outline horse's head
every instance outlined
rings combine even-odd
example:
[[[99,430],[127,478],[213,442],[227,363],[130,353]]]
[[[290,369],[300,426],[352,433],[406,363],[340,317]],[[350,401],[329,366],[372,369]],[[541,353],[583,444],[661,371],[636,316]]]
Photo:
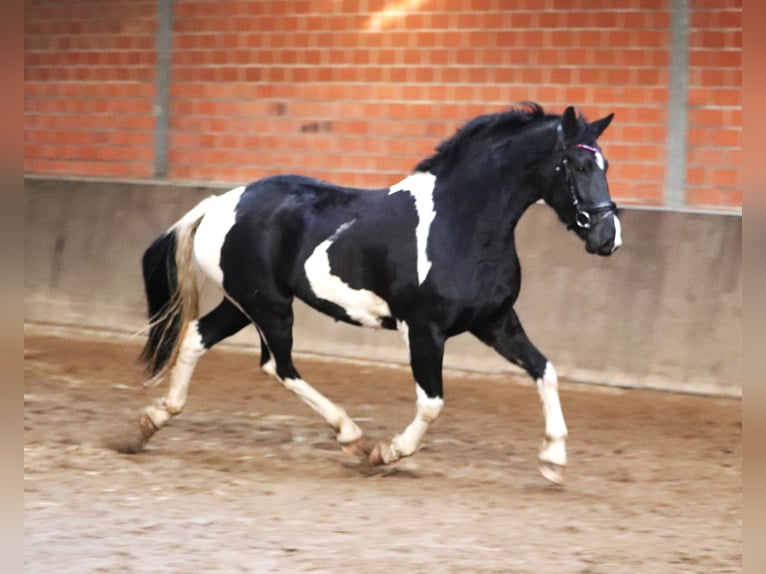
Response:
[[[592,123],[588,123],[569,106],[556,126],[556,157],[553,177],[549,180],[551,184],[544,194],[545,201],[554,208],[560,219],[584,241],[587,252],[605,256],[611,255],[622,244],[621,227],[617,214],[617,208],[611,199],[607,181],[608,164],[596,142],[597,139],[610,123],[614,113]]]

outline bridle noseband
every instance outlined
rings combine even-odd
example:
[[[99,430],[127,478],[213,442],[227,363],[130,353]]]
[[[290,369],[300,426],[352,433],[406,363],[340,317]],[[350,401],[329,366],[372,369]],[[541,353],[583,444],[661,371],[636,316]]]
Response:
[[[557,128],[557,134],[561,143],[562,159],[556,167],[556,171],[564,171],[566,183],[568,187],[576,211],[575,220],[576,225],[583,229],[589,229],[604,219],[603,213],[607,212],[613,214],[617,213],[617,207],[615,203],[610,200],[590,204],[582,203],[579,192],[567,160],[567,147],[563,145],[563,130],[560,123]],[[602,153],[599,148],[583,144],[576,144],[575,147],[581,148],[592,152],[597,155]]]

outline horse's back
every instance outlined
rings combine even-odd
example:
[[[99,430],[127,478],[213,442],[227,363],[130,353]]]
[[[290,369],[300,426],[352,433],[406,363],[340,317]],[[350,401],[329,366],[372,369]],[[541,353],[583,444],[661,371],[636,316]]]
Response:
[[[386,195],[383,191],[365,190],[338,186],[316,179],[295,175],[279,175],[265,178],[222,194],[211,205],[198,228],[195,243],[195,257],[203,272],[225,290],[249,289],[267,277],[287,288],[295,284],[301,274],[302,264],[318,244],[335,233],[341,226],[375,211],[374,203]]]

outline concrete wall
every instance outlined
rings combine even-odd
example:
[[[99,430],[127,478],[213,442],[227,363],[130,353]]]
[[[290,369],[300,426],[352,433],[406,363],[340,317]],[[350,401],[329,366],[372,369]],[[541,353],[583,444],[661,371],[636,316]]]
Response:
[[[741,225],[740,217],[640,210],[623,211],[624,246],[612,259],[587,255],[580,241],[561,226],[550,209],[535,204],[523,218],[518,229],[518,242],[524,277],[517,309],[530,337],[566,378],[599,383],[664,388],[678,391],[741,395],[742,366]],[[201,198],[216,190],[147,183],[66,181],[29,178],[25,181],[25,321],[135,331],[143,327],[145,308],[139,258],[148,243]],[[336,323],[300,305],[296,312],[296,350],[385,361],[406,362],[405,346],[397,333],[361,329]],[[516,370],[474,339],[463,335],[448,342],[446,366],[486,371]],[[256,343],[253,329],[233,341],[242,344]]]

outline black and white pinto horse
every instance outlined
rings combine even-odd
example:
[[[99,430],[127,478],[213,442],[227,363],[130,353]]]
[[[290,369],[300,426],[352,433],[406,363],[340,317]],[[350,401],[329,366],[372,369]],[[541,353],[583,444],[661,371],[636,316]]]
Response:
[[[590,124],[570,106],[562,115],[546,114],[538,104],[528,102],[505,112],[478,116],[440,144],[432,156],[420,162],[413,173],[386,190],[352,189],[297,175],[271,176],[202,201],[153,242],[142,257],[150,330],[143,356],[155,381],[170,373],[167,394],[144,410],[135,442],[126,450],[135,451],[184,408],[190,378],[200,356],[217,343],[253,323],[261,338],[261,367],[318,412],[336,432],[339,445],[375,464],[388,464],[416,452],[430,423],[438,417],[443,406],[442,367],[445,339],[468,331],[513,363],[523,367],[536,382],[543,405],[545,431],[539,458],[542,476],[558,484],[564,480],[567,429],[559,401],[557,375],[545,356],[529,341],[513,308],[520,289],[520,269],[513,232],[526,208],[543,199],[584,242],[588,252],[608,256],[621,245],[621,227],[606,183],[607,163],[596,141],[612,120],[613,113]],[[361,326],[400,330],[409,346],[411,368],[416,384],[416,416],[403,432],[369,450],[362,441],[362,431],[347,413],[302,379],[291,358],[294,296],[335,319]],[[222,289],[223,299],[212,311],[199,318],[197,272]]]

